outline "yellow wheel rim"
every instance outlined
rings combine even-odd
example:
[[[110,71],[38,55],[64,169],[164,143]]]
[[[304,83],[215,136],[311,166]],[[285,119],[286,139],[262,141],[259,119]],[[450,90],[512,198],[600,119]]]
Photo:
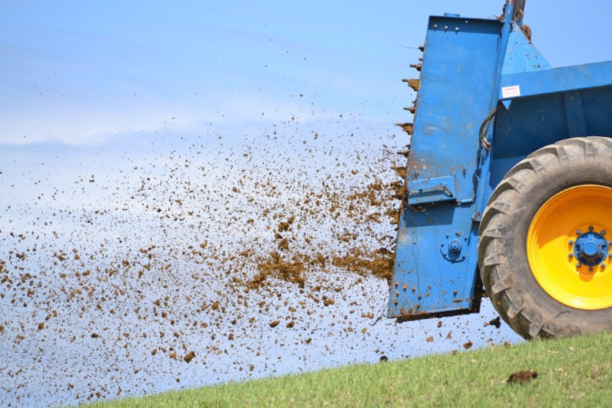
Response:
[[[612,307],[612,264],[612,245],[612,188],[594,185],[584,185],[565,190],[548,200],[538,211],[529,228],[527,239],[527,256],[532,273],[542,288],[552,297],[561,303],[581,310],[598,310]]]

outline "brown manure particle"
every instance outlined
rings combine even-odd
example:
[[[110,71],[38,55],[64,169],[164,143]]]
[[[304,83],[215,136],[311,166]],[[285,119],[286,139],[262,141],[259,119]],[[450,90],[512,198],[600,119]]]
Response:
[[[393,169],[399,178],[405,179],[407,176],[407,168],[404,166],[395,166],[391,168]]]
[[[334,300],[330,298],[325,298],[324,296],[323,303],[325,307],[335,304],[335,302]]]
[[[384,356],[381,356],[379,361],[382,363],[382,362],[386,362],[388,361],[388,357],[383,355]]]
[[[185,355],[184,360],[185,362],[190,363],[193,358],[195,358],[195,352],[191,351]]]
[[[248,285],[250,289],[257,289],[263,286],[269,276],[304,287],[305,283],[305,278],[303,274],[305,268],[301,261],[296,257],[291,261],[286,261],[276,252],[271,252],[269,259],[265,262],[259,263],[257,266],[259,272]]]
[[[277,320],[270,322],[269,325],[272,329],[273,328],[279,325],[280,322]]]
[[[287,239],[282,239],[278,244],[278,248],[282,250],[289,251],[289,243]]]
[[[368,254],[356,249],[355,249],[341,257],[333,257],[333,266],[345,268],[352,272],[364,274],[369,274],[380,278],[390,282],[392,278],[394,259],[394,253],[385,248],[380,248]]]
[[[498,329],[501,327],[501,323],[500,318],[499,316],[494,319],[486,323],[485,324],[484,326],[486,327],[491,325]]]
[[[526,370],[511,374],[507,381],[508,385],[513,383],[518,384],[524,384],[529,382],[533,379],[535,379],[538,377],[538,373],[527,370]]]
[[[464,349],[470,349],[473,345],[474,344],[470,341],[469,341],[464,344],[463,345]]]
[[[289,231],[291,226],[293,223],[295,219],[295,216],[291,216],[287,221],[288,222],[281,222],[278,226],[278,228],[277,228],[279,232],[284,232]]]

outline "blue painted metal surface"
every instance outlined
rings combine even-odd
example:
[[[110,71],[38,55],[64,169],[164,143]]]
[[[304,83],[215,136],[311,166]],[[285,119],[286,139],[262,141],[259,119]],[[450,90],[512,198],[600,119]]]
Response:
[[[502,71],[503,76],[520,73],[543,70],[552,68],[548,62],[531,42],[523,33],[519,24],[513,24],[509,37],[508,43],[504,59],[504,63]]]
[[[502,86],[499,97],[500,100],[542,95],[587,89],[607,86],[612,84],[612,61],[605,62],[531,72],[509,74],[502,76]],[[503,90],[509,87],[519,86],[519,94],[507,98],[503,96]]]
[[[574,249],[573,254],[580,263],[589,267],[598,265],[608,257],[609,249],[608,242],[604,235],[597,232],[593,232],[589,231],[582,234],[576,239],[573,249]]]
[[[451,15],[429,19],[406,183],[408,191],[398,230],[396,256],[387,316],[408,319],[478,311],[477,249],[479,218],[491,193],[509,169],[537,149],[565,138],[591,135],[612,136],[612,62],[553,69],[522,31],[522,10],[517,14],[508,3],[503,20],[472,19]],[[488,141],[488,149],[481,144],[481,136]],[[489,119],[491,126],[484,126]]]
[[[489,114],[496,102],[496,81],[501,71],[498,55],[504,44],[503,31],[504,25],[501,21],[448,17],[431,17],[429,23],[408,170],[408,202],[401,217],[398,233],[395,267],[389,307],[389,317],[397,317],[470,308],[475,281],[465,279],[477,267],[476,247],[473,243],[474,231],[472,219],[476,204],[474,200],[479,178],[477,171],[479,160],[479,129],[483,119]],[[410,200],[416,180],[424,185],[439,178],[454,179],[457,200],[425,203]],[[451,251],[451,245],[456,239],[461,245],[460,251]]]

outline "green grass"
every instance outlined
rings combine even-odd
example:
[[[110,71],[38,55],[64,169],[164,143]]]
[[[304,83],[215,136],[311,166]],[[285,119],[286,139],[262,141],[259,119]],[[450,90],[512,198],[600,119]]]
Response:
[[[612,333],[603,333],[598,335],[551,341],[536,341],[511,347],[492,347],[478,351],[424,357],[406,361],[352,366],[306,374],[194,389],[140,398],[93,404],[93,407],[308,407],[350,407],[365,406],[380,407],[427,406],[446,407],[468,406],[489,407],[511,406],[516,407],[578,406],[583,407],[612,406]],[[538,377],[527,384],[519,385],[505,383],[510,374],[524,370],[538,372]]]

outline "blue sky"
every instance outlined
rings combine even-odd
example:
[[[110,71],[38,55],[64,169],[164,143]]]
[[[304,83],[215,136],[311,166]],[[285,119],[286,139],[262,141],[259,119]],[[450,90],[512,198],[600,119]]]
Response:
[[[359,245],[376,250],[395,230],[387,223],[360,224],[361,216],[378,216],[377,210],[356,202],[356,218],[350,218],[350,207],[334,218],[298,205],[325,192],[342,199],[376,180],[394,180],[389,152],[401,149],[408,140],[393,124],[411,119],[403,109],[415,97],[401,80],[416,75],[409,65],[418,61],[429,15],[453,12],[486,19],[501,13],[502,1],[315,2],[131,2],[5,1],[0,4],[0,232],[0,258],[15,277],[25,270],[40,282],[39,291],[22,308],[22,287],[12,287],[0,301],[0,361],[10,362],[0,369],[0,393],[11,388],[14,405],[28,406],[73,403],[96,388],[106,387],[104,398],[116,397],[119,387],[134,394],[302,371],[358,362],[377,362],[382,353],[394,359],[459,349],[468,341],[476,347],[520,341],[506,325],[497,330],[483,324],[496,316],[487,300],[480,315],[445,319],[439,331],[437,320],[400,325],[386,319],[373,323],[384,311],[388,294],[386,281],[314,269],[306,287],[324,286],[314,294],[334,297],[336,304],[323,308],[297,287],[277,282],[270,293],[250,294],[249,303],[269,302],[269,309],[245,311],[234,303],[233,277],[250,278],[257,268],[248,258],[276,249],[275,226],[294,211],[300,227],[288,235],[296,252],[319,251],[330,257]],[[554,67],[612,59],[611,1],[555,2],[528,2],[525,21],[533,28],[533,42]],[[155,244],[160,255],[145,284],[126,270],[122,281],[105,273],[129,258],[133,271],[147,262],[140,251]],[[184,253],[192,242],[197,249],[206,240],[211,255],[249,251],[235,265],[216,258],[207,264]],[[176,302],[166,310],[178,323],[160,320],[150,303],[160,295]],[[188,364],[151,349],[196,350],[195,364]],[[75,302],[63,293],[92,283],[98,291]],[[201,303],[216,301],[228,308],[224,315],[200,311]],[[130,349],[112,340],[131,330]],[[207,328],[195,327],[183,316],[210,323]],[[276,318],[284,322],[272,331],[267,324]],[[286,319],[295,319],[295,330],[284,329]],[[69,261],[57,262],[60,251],[70,254]],[[227,316],[245,316],[237,324],[228,322]],[[158,334],[178,330],[182,339]],[[144,319],[129,313],[141,305]],[[38,371],[29,364],[32,357],[41,361]],[[6,253],[29,253],[25,261]],[[348,244],[336,237],[357,234]],[[106,308],[94,307],[103,293]],[[181,287],[198,274],[208,276]],[[43,320],[55,307],[60,315]],[[113,297],[121,287],[129,293]],[[36,328],[44,320],[45,330]]]
[[[359,3],[345,1],[333,2],[181,2],[170,5],[163,2],[2,2],[0,45],[3,57],[0,102],[1,143],[10,145],[42,142],[93,143],[169,129],[200,130],[211,123],[272,122],[297,111],[314,110],[318,119],[344,111],[359,111],[365,120],[392,122],[402,115],[401,109],[410,96],[399,80],[411,74],[407,66],[418,58],[418,51],[407,48],[421,45],[428,15],[452,11],[465,15],[487,18],[499,13],[501,3],[481,0],[460,4],[454,1]],[[528,2],[525,19],[534,29],[534,42],[555,67],[612,59],[612,47],[600,39],[610,38],[612,29],[605,19],[612,7],[609,3],[591,0],[576,4],[569,1],[555,2],[554,8],[541,2]]]

